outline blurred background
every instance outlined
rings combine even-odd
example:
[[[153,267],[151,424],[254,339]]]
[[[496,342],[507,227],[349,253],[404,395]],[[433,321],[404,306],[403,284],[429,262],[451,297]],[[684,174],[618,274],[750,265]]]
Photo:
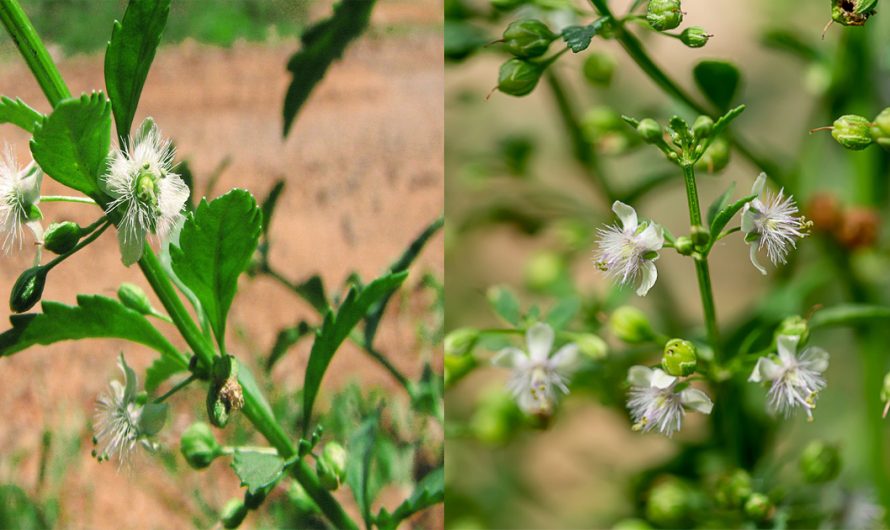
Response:
[[[428,224],[441,214],[443,192],[442,5],[440,0],[379,0],[368,29],[331,68],[305,105],[287,139],[282,138],[282,107],[290,76],[284,65],[300,45],[298,38],[306,26],[330,15],[333,2],[326,0],[174,0],[167,30],[144,89],[136,120],[150,115],[177,146],[177,161],[186,161],[195,181],[196,195],[214,197],[233,187],[246,188],[262,201],[280,178],[286,182],[272,225],[270,263],[294,283],[318,273],[333,294],[353,272],[367,280],[384,271]],[[173,414],[161,435],[162,453],[141,458],[129,469],[91,459],[91,422],[96,398],[119,373],[115,362],[121,350],[140,377],[156,354],[143,347],[119,341],[86,341],[34,348],[0,360],[4,410],[0,434],[0,528],[208,528],[218,526],[217,512],[228,499],[241,495],[238,480],[222,459],[205,472],[190,470],[179,453],[179,435],[193,420],[205,417],[203,392],[196,385],[172,399]],[[326,432],[346,436],[355,426],[355,414],[375,396],[386,396],[395,411],[386,432],[394,432],[379,478],[394,484],[380,494],[378,505],[391,508],[410,493],[416,468],[433,464],[442,434],[426,428],[427,441],[402,443],[397,435],[416,432],[407,400],[387,373],[354,346],[345,344],[328,371],[318,410],[331,410]],[[232,352],[254,368],[278,413],[295,433],[298,419],[294,415],[311,342],[303,339],[268,371],[265,367],[279,331],[303,321],[318,323],[316,311],[266,275],[243,279],[230,315]],[[440,235],[431,241],[413,267],[402,296],[394,297],[381,324],[379,346],[405,374],[416,380],[427,360],[441,371],[443,247]],[[103,89],[103,54],[114,20],[123,16],[126,1],[25,0],[22,5],[46,42],[73,94]],[[138,270],[122,268],[115,238],[108,235],[52,271],[43,299],[73,304],[79,292],[113,297],[121,282],[133,282],[150,291]],[[0,38],[0,95],[21,98],[42,113],[51,110],[5,32]],[[280,487],[260,514],[249,516],[243,527],[287,527],[294,509],[286,487]],[[54,203],[41,206],[47,220],[91,223],[98,213],[88,206]],[[29,249],[0,260],[0,286],[7,292],[33,257]],[[0,132],[22,162],[30,160],[27,134],[11,125],[1,125]],[[228,442],[249,442],[249,423],[239,418],[226,434]],[[413,522],[420,528],[441,527],[441,505]],[[348,489],[336,493],[355,517],[358,513]],[[65,194],[63,187],[45,178],[43,194]],[[415,459],[415,445],[428,447],[429,455]],[[0,319],[5,323],[10,313],[3,304]]]
[[[674,443],[656,434],[634,434],[624,403],[624,388],[603,389],[605,378],[622,379],[623,347],[604,327],[604,315],[625,302],[643,309],[659,329],[703,329],[695,272],[689,261],[668,250],[660,254],[658,282],[645,299],[614,289],[592,263],[596,227],[614,220],[596,177],[578,160],[559,105],[568,104],[581,130],[581,150],[592,152],[616,194],[631,194],[651,178],[656,190],[632,202],[642,218],[653,218],[679,236],[688,230],[688,215],[681,173],[655,149],[639,145],[634,133],[618,116],[653,117],[663,123],[674,113],[692,122],[696,115],[660,91],[616,43],[596,36],[586,52],[562,56],[530,95],[518,99],[495,91],[499,66],[510,57],[495,41],[511,21],[527,17],[545,20],[552,30],[595,20],[588,1],[527,1],[457,0],[446,2],[446,211],[448,215],[446,329],[506,327],[491,310],[490,287],[504,285],[516,293],[524,310],[535,304],[544,313],[573,299],[577,311],[572,330],[599,333],[613,348],[606,360],[589,362],[547,430],[532,429],[505,392],[508,371],[487,366],[491,354],[506,343],[499,340],[481,344],[472,363],[454,358],[455,365],[480,364],[468,376],[447,381],[447,528],[608,528],[622,518],[640,514],[640,473],[672,461],[683,447],[708,441],[710,426],[700,415],[690,414]],[[829,2],[762,0],[682,0],[682,27],[701,26],[714,37],[701,49],[631,26],[655,61],[698,100],[704,99],[693,84],[692,67],[703,59],[727,59],[739,68],[743,78],[734,102],[748,107],[731,129],[780,165],[786,184],[807,216],[816,220],[813,236],[803,240],[789,265],[762,277],[751,264],[741,236],[719,242],[710,258],[718,315],[725,330],[740,330],[752,322],[775,326],[782,317],[853,299],[886,304],[888,290],[886,230],[887,155],[876,148],[854,153],[840,147],[827,132],[811,134],[807,130],[830,124],[838,115],[855,112],[871,119],[890,102],[890,17],[881,11],[863,28],[825,27],[830,18]],[[820,396],[813,424],[802,414],[749,434],[768,447],[756,469],[794,478],[801,447],[810,440],[823,439],[839,447],[844,465],[840,481],[853,494],[876,500],[875,477],[889,473],[874,461],[889,448],[884,427],[876,427],[879,383],[886,369],[885,336],[831,329],[814,333],[810,340],[832,353],[827,389]],[[734,151],[725,170],[714,174],[699,171],[699,193],[704,208],[734,181],[736,198],[747,194],[760,170]],[[764,390],[750,384],[739,400],[762,412]],[[602,57],[597,74],[584,75],[585,59],[592,54]],[[632,2],[613,0],[608,5],[623,14]],[[642,359],[655,363],[660,352],[652,349]],[[812,491],[812,502],[835,502]],[[564,47],[560,38],[550,48],[551,54]]]

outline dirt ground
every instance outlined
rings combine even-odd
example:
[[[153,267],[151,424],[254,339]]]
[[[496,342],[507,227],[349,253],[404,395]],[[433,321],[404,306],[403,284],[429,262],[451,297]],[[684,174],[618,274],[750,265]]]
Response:
[[[319,271],[330,289],[339,286],[353,269],[367,279],[381,272],[419,231],[443,210],[443,80],[440,0],[409,1],[383,1],[373,18],[374,31],[349,50],[312,96],[286,142],[280,137],[282,100],[289,78],[283,66],[297,45],[294,41],[220,49],[189,43],[160,49],[145,88],[137,117],[153,116],[165,134],[175,138],[180,155],[189,159],[200,181],[228,156],[232,162],[219,179],[214,195],[237,186],[263,197],[279,177],[288,180],[272,229],[272,263],[295,281]],[[139,462],[133,470],[118,471],[113,464],[97,464],[90,456],[88,422],[97,396],[117,374],[115,357],[122,350],[140,375],[156,354],[121,341],[87,341],[35,348],[0,360],[0,400],[5,410],[0,428],[0,482],[13,482],[33,494],[36,488],[39,449],[44,429],[81,440],[81,448],[68,467],[60,493],[62,526],[70,528],[179,528],[192,526],[192,515],[200,511],[191,492],[200,487],[207,502],[217,507],[238,494],[237,478],[219,461],[207,473],[187,472],[173,476],[152,462]],[[253,355],[270,349],[278,330],[303,318],[315,319],[313,311],[267,279],[244,280],[231,312],[232,349]],[[128,281],[147,287],[137,268],[125,269],[120,264],[114,237],[109,233],[79,255],[53,270],[43,298],[72,304],[77,293],[112,295],[121,282]],[[408,375],[417,376],[421,366],[415,330],[420,308],[395,301],[382,325],[379,344]],[[394,387],[386,373],[348,345],[335,358],[325,379],[328,391],[351,381]],[[0,64],[0,94],[19,97],[45,113],[49,108],[26,68],[18,60]],[[103,88],[101,55],[61,59],[59,66],[73,93]],[[174,414],[161,439],[175,449],[180,434],[193,420],[189,403],[203,399],[197,389],[173,398]],[[274,381],[291,389],[300,388],[308,353],[308,341],[291,351],[273,372]],[[430,243],[408,281],[415,285],[424,270],[444,277],[442,236]],[[93,221],[98,214],[88,206],[48,204],[42,209],[49,220]],[[0,285],[6,293],[30,259],[28,251],[0,260]],[[23,160],[28,160],[27,135],[5,124],[0,132]],[[63,188],[47,180],[44,194],[64,193]],[[9,310],[2,303],[0,319],[5,322]],[[252,514],[244,526],[256,524]]]

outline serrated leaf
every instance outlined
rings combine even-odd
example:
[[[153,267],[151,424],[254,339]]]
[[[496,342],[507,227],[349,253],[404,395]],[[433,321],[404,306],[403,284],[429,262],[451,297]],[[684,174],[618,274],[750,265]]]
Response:
[[[349,456],[347,463],[347,482],[352,492],[367,528],[371,528],[370,501],[368,492],[372,458],[376,443],[379,420],[379,415],[376,413],[364,421],[352,435],[348,443]]]
[[[710,227],[718,214],[718,213],[726,207],[731,199],[735,189],[736,184],[733,181],[722,194],[711,203],[707,211],[706,219]]]
[[[240,480],[240,484],[248,488],[249,493],[254,493],[278,480],[284,472],[286,461],[275,454],[236,449],[231,465]]]
[[[573,53],[578,53],[585,50],[589,47],[593,37],[597,34],[604,24],[608,17],[603,17],[586,26],[568,26],[561,31],[561,36]]]
[[[875,320],[890,320],[890,308],[882,306],[859,304],[845,304],[818,310],[809,321],[810,329],[838,326],[849,325],[856,325]]]
[[[88,338],[118,338],[145,345],[158,351],[183,368],[188,367],[188,361],[143,315],[124,306],[116,300],[99,295],[79,295],[77,298],[78,306],[69,306],[58,302],[46,301],[42,303],[42,313],[14,315],[9,318],[14,327],[0,335],[0,356],[8,356],[34,345],[47,345],[68,340],[76,340]]]
[[[236,293],[238,277],[248,266],[257,246],[262,225],[262,213],[251,194],[245,190],[235,189],[209,203],[205,200],[201,201],[194,213],[189,215],[180,233],[178,246],[171,246],[170,251],[173,269],[177,276],[196,296],[205,312],[219,344],[224,344],[227,314]]]
[[[395,530],[403,520],[418,512],[438,503],[444,502],[444,468],[440,467],[427,474],[416,486],[410,497],[397,507],[391,515],[383,509],[378,517],[378,523],[382,530]]]
[[[30,146],[34,159],[48,176],[59,182],[94,198],[102,196],[96,181],[105,170],[105,162],[110,146],[111,122],[111,105],[101,92],[64,100],[57,105],[51,114],[44,119],[34,133]]]
[[[696,84],[705,96],[722,112],[727,110],[740,85],[741,75],[738,69],[730,62],[718,60],[705,60],[700,62],[694,67],[693,74]]]
[[[496,314],[513,326],[518,326],[521,318],[520,305],[518,300],[511,290],[502,286],[496,286],[489,289],[488,294],[489,301]]]
[[[160,385],[176,373],[184,372],[188,367],[168,356],[161,356],[154,360],[150,366],[146,370],[145,390],[150,393],[154,392]]]
[[[121,22],[115,21],[105,55],[104,67],[106,88],[111,102],[118,134],[121,138],[128,137],[144,84],[168,19],[171,0],[130,0]]]
[[[313,407],[323,376],[333,356],[354,327],[364,318],[375,304],[400,286],[408,275],[405,271],[400,273],[390,273],[376,279],[363,288],[356,286],[351,288],[336,313],[328,310],[311,350],[307,366],[303,390],[304,403],[303,410],[303,433],[308,433]]]
[[[714,125],[711,135],[708,137],[712,140],[720,136],[730,124],[732,122],[746,109],[746,105],[740,105],[730,110],[725,113],[725,114],[718,118]]]
[[[756,195],[749,195],[722,209],[715,217],[710,226],[711,237],[708,246],[709,250],[715,243],[720,233],[734,216],[749,202],[757,197]]]
[[[287,69],[294,75],[286,94],[283,113],[284,121],[284,137],[288,133],[299,111],[315,87],[323,78],[328,68],[333,61],[340,58],[351,41],[358,37],[367,27],[375,0],[342,0],[334,6],[333,15],[307,29],[301,38],[303,47],[289,59]]]
[[[18,98],[13,100],[5,96],[0,97],[0,123],[11,123],[33,134],[39,123],[44,119],[44,115],[35,110]]]

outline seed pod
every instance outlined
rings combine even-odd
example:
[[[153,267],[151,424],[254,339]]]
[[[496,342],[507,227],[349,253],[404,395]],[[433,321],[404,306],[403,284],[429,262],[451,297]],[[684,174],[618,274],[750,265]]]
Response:
[[[681,236],[676,239],[675,244],[675,248],[679,254],[686,256],[691,255],[694,250],[694,246],[692,241],[689,237],[685,236]]]
[[[741,507],[744,502],[752,494],[752,483],[750,475],[744,469],[737,469],[719,479],[715,492],[715,499],[720,506],[727,508],[736,508]]]
[[[230,499],[223,508],[220,514],[220,520],[224,528],[229,529],[237,528],[243,522],[248,512],[248,510],[241,499]]]
[[[503,33],[503,39],[507,49],[512,54],[521,58],[531,58],[538,57],[546,53],[550,45],[558,36],[549,29],[543,22],[533,19],[523,19],[512,22]]]
[[[772,517],[774,510],[774,506],[768,497],[764,494],[755,492],[749,497],[744,506],[745,514],[750,518],[758,522],[766,521]]]
[[[131,283],[122,283],[117,292],[118,297],[122,304],[130,309],[134,310],[143,315],[147,315],[153,313],[153,309],[147,296],[141,288]]]
[[[861,26],[865,24],[869,17],[875,14],[875,7],[878,0],[831,0],[831,12],[832,20],[846,26]]]
[[[700,247],[706,246],[710,239],[710,232],[704,227],[700,225],[694,225],[692,229],[690,236],[693,243]]]
[[[872,139],[870,131],[871,124],[866,118],[856,115],[843,115],[835,120],[832,127],[831,134],[834,139],[845,148],[852,150],[861,150],[866,148],[872,143]]]
[[[680,39],[687,47],[694,48],[699,48],[706,45],[712,35],[708,34],[703,28],[694,26],[693,27],[689,27],[683,30],[680,35]]]
[[[214,459],[222,454],[221,448],[217,442],[211,430],[210,426],[203,422],[199,422],[191,425],[183,434],[181,439],[180,450],[182,454],[190,466],[195,469],[203,469],[209,466]]]
[[[222,428],[227,424],[232,413],[242,408],[244,403],[242,389],[237,379],[238,371],[238,362],[232,355],[224,355],[215,359],[211,375],[211,380],[206,402],[208,417],[214,426]]]
[[[713,131],[714,121],[709,116],[703,115],[699,115],[693,123],[692,129],[695,139],[700,141],[709,137]]]
[[[324,448],[321,455],[316,462],[316,468],[320,484],[326,489],[333,491],[339,488],[346,478],[346,469],[348,454],[342,445],[336,442],[329,442]]]
[[[498,84],[497,89],[506,94],[519,97],[526,95],[533,91],[537,84],[543,72],[544,67],[539,64],[516,58],[507,61],[501,65],[499,72]]]
[[[644,141],[651,144],[663,140],[664,131],[659,123],[653,119],[649,118],[646,118],[640,121],[636,129],[637,131]]]
[[[692,505],[694,493],[688,485],[676,478],[671,477],[656,484],[649,493],[646,505],[646,517],[660,527],[673,528],[687,528]]]
[[[814,441],[807,445],[800,457],[800,468],[806,481],[812,483],[823,483],[833,480],[839,473],[841,466],[841,462],[839,453],[836,447],[821,441]]]
[[[598,86],[607,86],[611,81],[615,71],[616,65],[616,61],[612,56],[602,52],[594,51],[589,53],[583,64],[583,73],[585,78],[591,85]]]
[[[695,346],[691,342],[676,338],[667,342],[665,346],[661,364],[664,371],[673,376],[688,376],[695,372],[697,364],[697,355]]]
[[[677,28],[683,20],[683,15],[680,0],[650,0],[648,5],[646,18],[651,27],[658,31],[664,31]]]
[[[874,120],[870,129],[870,134],[874,142],[884,149],[890,149],[890,106],[878,114]]]
[[[36,266],[28,269],[23,272],[17,280],[12,289],[10,297],[10,309],[15,313],[20,313],[31,309],[41,298],[45,285],[48,268],[41,266]]]
[[[645,314],[640,310],[631,306],[621,306],[614,311],[609,320],[609,327],[612,333],[618,338],[624,342],[631,344],[642,343],[655,339],[656,335],[649,322]]]
[[[696,169],[712,174],[718,173],[728,166],[730,159],[730,146],[728,141],[722,136],[717,136],[710,144],[696,164]]]
[[[44,235],[44,248],[56,254],[64,254],[72,250],[78,243],[82,233],[82,229],[77,223],[70,221],[66,221],[61,223],[52,223],[47,229]]]

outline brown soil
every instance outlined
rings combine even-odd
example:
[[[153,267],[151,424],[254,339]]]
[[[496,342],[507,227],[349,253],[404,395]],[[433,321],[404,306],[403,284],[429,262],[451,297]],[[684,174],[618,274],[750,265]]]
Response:
[[[293,40],[269,45],[240,45],[225,50],[188,43],[160,50],[146,85],[137,117],[153,116],[166,135],[175,138],[180,155],[189,159],[198,178],[205,178],[227,156],[232,160],[211,195],[242,186],[262,199],[278,178],[288,180],[273,226],[272,263],[295,281],[320,271],[329,289],[337,289],[353,269],[367,279],[381,272],[428,222],[441,213],[443,192],[443,124],[441,2],[382,2],[374,18],[375,30],[350,49],[309,100],[286,142],[281,137],[281,105],[289,79],[283,66],[297,45]],[[120,341],[87,341],[34,348],[0,361],[4,381],[0,394],[6,412],[0,425],[0,482],[12,482],[35,494],[39,449],[44,428],[54,432],[56,455],[65,437],[81,440],[81,448],[63,471],[60,525],[71,528],[186,528],[200,511],[192,492],[198,488],[211,507],[221,507],[227,499],[240,495],[236,478],[221,460],[207,472],[166,473],[160,464],[145,457],[129,470],[118,471],[113,464],[98,464],[91,457],[88,424],[96,397],[118,375],[114,360],[120,350],[140,374],[156,355],[149,350]],[[231,349],[248,360],[269,350],[279,329],[305,318],[316,321],[313,311],[268,279],[244,280],[231,312]],[[78,292],[112,295],[121,281],[147,286],[137,268],[122,268],[112,233],[52,272],[43,298],[72,304]],[[421,305],[396,299],[383,322],[378,345],[408,374],[417,377],[422,364],[415,329],[423,314]],[[388,375],[354,348],[346,345],[333,361],[326,378],[325,393],[352,381],[396,389]],[[21,98],[45,113],[49,108],[26,69],[18,61],[0,65],[0,93]],[[73,93],[103,88],[101,56],[62,59],[59,66]],[[190,390],[173,399],[174,414],[161,439],[176,452],[179,434],[195,419],[192,408],[204,400],[199,390]],[[292,390],[301,387],[309,341],[292,350],[273,372],[274,383]],[[428,246],[408,281],[414,286],[425,270],[444,277],[441,235]],[[85,224],[98,216],[89,206],[46,204],[43,209],[48,220],[72,219]],[[31,260],[28,247],[23,252],[0,261],[0,283],[5,293]],[[22,160],[28,160],[27,135],[7,124],[0,131]],[[47,180],[44,194],[66,193],[62,187]],[[389,32],[382,25],[409,25],[410,29]],[[392,504],[400,491],[383,501]],[[245,525],[257,524],[252,514]]]

